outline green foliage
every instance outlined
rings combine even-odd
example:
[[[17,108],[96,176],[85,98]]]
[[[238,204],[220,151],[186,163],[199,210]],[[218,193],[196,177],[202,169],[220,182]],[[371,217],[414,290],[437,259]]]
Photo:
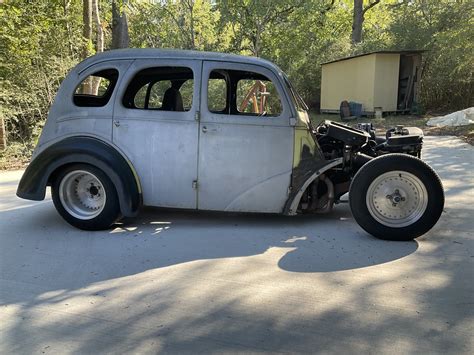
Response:
[[[218,34],[218,25],[220,13],[209,1],[201,0],[183,0],[179,1],[137,1],[131,2],[129,9],[130,35],[132,47],[155,48],[171,48],[205,50],[223,50],[222,39]]]
[[[425,49],[420,96],[420,105],[430,111],[435,110],[445,111],[462,109],[474,105],[474,88],[473,84],[474,58],[474,2],[467,0],[406,0],[387,2],[381,6],[374,7],[366,16],[366,30],[364,42],[359,50],[360,52],[384,49]]]
[[[473,83],[474,63],[474,3],[470,1],[459,1],[441,0],[439,1],[419,1],[411,3],[404,3],[393,11],[393,22],[390,28],[392,39],[392,47],[417,48],[426,49],[424,69],[422,79],[421,101],[426,108],[446,110],[474,106],[474,87]]]
[[[260,56],[276,62],[288,75],[310,106],[317,106],[320,98],[321,63],[356,53],[385,49],[425,49],[419,107],[429,110],[455,110],[474,105],[473,81],[474,55],[474,3],[470,0],[385,0],[365,13],[363,42],[354,47],[350,45],[353,0],[117,0],[116,4],[128,14],[131,47],[175,48],[218,51]],[[0,5],[0,114],[6,119],[10,141],[30,142],[45,117],[60,83],[69,70],[81,60],[86,43],[82,36],[82,0],[5,0]],[[99,4],[106,49],[111,48],[111,0],[100,0]],[[94,43],[89,43],[91,54]]]
[[[31,138],[37,123],[45,120],[48,109],[52,102],[60,83],[70,68],[77,63],[79,47],[81,42],[79,11],[82,7],[71,4],[68,9],[63,8],[61,1],[18,1],[8,1],[0,6],[0,53],[1,57],[0,68],[0,114],[6,119],[7,129],[9,133],[9,140],[20,140],[27,141]]]
[[[351,51],[350,42],[351,21],[352,15],[345,3],[336,3],[332,5],[329,0],[313,0],[305,2],[291,13],[288,23],[275,26],[265,35],[264,42],[269,44],[261,55],[276,62],[288,75],[299,92],[310,106],[318,106],[320,96],[321,74],[321,63],[349,55]]]
[[[231,45],[229,49],[234,52],[242,53],[260,56],[268,43],[264,40],[265,35],[272,32],[275,27],[287,25],[290,23],[290,15],[299,7],[304,6],[305,2],[301,0],[220,0],[216,2],[218,7],[222,13],[221,24],[224,28],[229,28],[231,37]]]

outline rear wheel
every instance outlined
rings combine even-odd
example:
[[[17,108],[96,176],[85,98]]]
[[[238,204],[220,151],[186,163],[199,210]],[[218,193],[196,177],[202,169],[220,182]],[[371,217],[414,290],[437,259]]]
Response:
[[[105,173],[99,169],[89,165],[83,164],[75,164],[64,169],[57,175],[52,185],[52,196],[55,207],[61,216],[70,224],[78,228],[86,230],[101,230],[109,228],[117,219],[120,213],[117,195],[114,185]]]
[[[354,217],[363,229],[378,238],[392,240],[411,240],[425,233],[435,225],[441,215],[444,205],[444,191],[438,175],[425,163],[419,159],[405,154],[387,154],[370,161],[361,168],[352,180],[349,196],[350,206]]]

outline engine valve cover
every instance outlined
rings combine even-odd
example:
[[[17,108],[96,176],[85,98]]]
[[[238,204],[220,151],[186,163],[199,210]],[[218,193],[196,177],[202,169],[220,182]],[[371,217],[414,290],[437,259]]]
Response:
[[[387,145],[391,146],[410,145],[414,145],[422,143],[423,139],[423,132],[420,128],[414,127],[406,127],[396,126],[398,127],[387,131]]]

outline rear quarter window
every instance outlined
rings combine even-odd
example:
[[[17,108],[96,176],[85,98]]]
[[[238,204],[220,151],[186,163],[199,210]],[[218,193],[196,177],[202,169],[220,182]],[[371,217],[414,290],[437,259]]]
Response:
[[[76,106],[85,107],[98,107],[105,106],[109,101],[118,79],[119,74],[116,69],[106,69],[94,73],[85,78],[74,90],[73,101]]]

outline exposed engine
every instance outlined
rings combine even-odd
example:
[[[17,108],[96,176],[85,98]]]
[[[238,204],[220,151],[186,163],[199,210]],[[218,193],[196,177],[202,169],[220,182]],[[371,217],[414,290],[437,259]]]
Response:
[[[416,127],[409,127],[397,126],[387,131],[384,137],[376,136],[375,129],[371,123],[358,123],[355,127],[351,127],[338,123],[330,121],[325,121],[316,127],[315,132],[317,140],[326,158],[331,159],[342,157],[346,154],[361,153],[373,157],[388,153],[404,153],[419,157],[421,153],[423,138],[423,134],[422,130]]]
[[[384,136],[377,136],[372,123],[359,123],[353,127],[331,121],[324,121],[315,128],[313,132],[326,160],[342,158],[341,166],[330,170],[315,180],[308,188],[302,198],[299,208],[300,212],[307,213],[325,213],[331,211],[335,203],[341,202],[339,198],[348,191],[352,178],[363,165],[375,157],[390,153],[402,153],[421,157],[423,138],[423,132],[420,128],[397,126],[387,131]]]

